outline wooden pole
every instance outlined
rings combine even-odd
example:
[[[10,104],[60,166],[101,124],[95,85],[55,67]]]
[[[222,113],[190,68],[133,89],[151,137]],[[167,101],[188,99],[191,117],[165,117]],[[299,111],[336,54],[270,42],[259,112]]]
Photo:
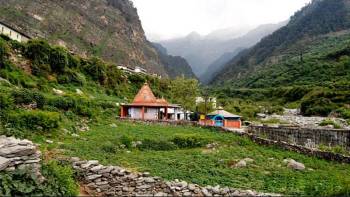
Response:
[[[142,120],[144,120],[144,117],[145,107],[142,107],[141,114],[142,112]]]

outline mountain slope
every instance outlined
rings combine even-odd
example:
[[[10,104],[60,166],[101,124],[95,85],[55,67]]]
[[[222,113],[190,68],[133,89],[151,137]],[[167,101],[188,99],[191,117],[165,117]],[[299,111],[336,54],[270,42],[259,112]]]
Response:
[[[183,58],[179,56],[174,56],[168,55],[167,50],[161,45],[157,43],[152,43],[158,52],[161,62],[165,67],[166,72],[168,73],[169,77],[174,79],[175,78],[179,76],[183,76],[186,78],[196,78],[196,77],[187,61]]]
[[[318,45],[314,42],[323,37],[321,36],[332,32],[336,32],[350,28],[350,2],[347,0],[315,0],[310,4],[308,5],[291,17],[290,22],[284,27],[263,39],[253,47],[247,51],[242,52],[238,57],[229,62],[219,74],[214,78],[213,83],[218,84],[223,83],[223,81],[231,85],[242,86],[249,86],[246,80],[251,76],[256,76],[256,74],[268,69],[273,65],[280,64],[283,62],[290,62],[294,59],[300,57],[300,55],[308,51],[307,47],[310,45]],[[279,67],[275,65],[274,69],[269,69],[270,73],[265,73],[269,77],[280,71]],[[254,86],[253,82],[250,82],[250,86]],[[294,79],[289,79],[291,84]],[[300,76],[306,73],[299,73]],[[288,66],[292,67],[294,64]]]
[[[230,52],[225,53],[211,64],[211,65],[208,66],[208,68],[205,73],[201,76],[200,77],[201,81],[203,84],[207,84],[211,81],[213,76],[215,76],[218,72],[222,70],[223,67],[239,53],[244,49],[240,48],[238,49],[236,49],[236,51],[230,53]]]
[[[285,24],[285,22],[277,24],[262,25],[240,37],[232,38],[232,36],[226,35],[223,37],[217,36],[225,34],[215,32],[206,36],[202,37],[194,32],[184,38],[174,39],[160,42],[168,51],[172,55],[178,55],[184,57],[189,63],[197,76],[202,76],[209,66],[212,63],[225,53],[230,53],[240,48],[248,48],[252,46],[258,42],[262,38],[270,34]],[[239,35],[241,34],[234,33],[234,35]]]
[[[76,1],[62,0],[58,1],[52,0],[35,0],[31,1],[15,0],[0,0],[0,20],[34,37],[42,37],[49,40],[52,43],[67,47],[72,51],[81,55],[86,56],[94,55],[115,63],[131,66],[141,66],[152,72],[167,76],[166,71],[160,61],[157,53],[153,47],[147,42],[136,9],[129,0],[74,0]]]

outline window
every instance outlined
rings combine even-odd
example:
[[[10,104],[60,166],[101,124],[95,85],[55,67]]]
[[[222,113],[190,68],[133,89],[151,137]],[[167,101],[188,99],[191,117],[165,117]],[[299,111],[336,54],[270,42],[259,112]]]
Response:
[[[144,111],[144,113],[148,113],[148,108],[145,108]]]
[[[0,28],[2,29],[1,31],[3,34],[4,30],[4,27]]]

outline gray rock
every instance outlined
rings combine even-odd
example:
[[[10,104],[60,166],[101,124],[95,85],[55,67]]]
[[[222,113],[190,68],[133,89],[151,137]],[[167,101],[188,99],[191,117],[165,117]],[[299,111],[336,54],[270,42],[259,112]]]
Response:
[[[202,191],[203,195],[207,197],[211,197],[213,195],[206,189],[204,188],[200,191]]]
[[[190,192],[185,192],[183,195],[183,196],[188,197],[192,196],[192,193]]]
[[[99,166],[92,167],[90,170],[90,171],[95,172],[99,171],[105,167],[101,165],[97,165]]]
[[[46,140],[45,142],[49,144],[53,144],[54,142],[50,140]]]
[[[1,148],[0,151],[0,156],[6,157],[7,156],[13,155],[20,156],[24,156],[34,154],[36,151],[34,146],[25,146],[15,145],[17,146],[5,147]]]
[[[242,160],[238,162],[235,166],[236,168],[240,168],[248,166],[247,165],[246,161]]]
[[[89,168],[89,167],[94,165],[98,165],[100,163],[96,160],[91,160],[86,163],[81,165],[82,168],[84,169]]]
[[[7,168],[9,165],[11,161],[11,160],[8,159],[3,157],[0,157],[0,171],[1,171]]]
[[[157,193],[153,196],[158,197],[164,197],[168,196],[168,194],[163,192],[158,192],[160,193]]]
[[[301,163],[297,162],[293,160],[294,161],[289,162],[287,166],[289,168],[296,170],[301,170],[299,171],[305,170],[305,165]]]
[[[102,177],[102,175],[98,175],[94,174],[95,175],[91,175],[87,177],[86,178],[86,179],[92,181],[90,180],[94,180],[98,178]]]
[[[193,184],[190,184],[189,183],[188,188],[190,191],[194,191],[196,188],[197,187]]]
[[[153,179],[154,178],[148,177],[143,180],[147,183],[153,183],[156,181]]]

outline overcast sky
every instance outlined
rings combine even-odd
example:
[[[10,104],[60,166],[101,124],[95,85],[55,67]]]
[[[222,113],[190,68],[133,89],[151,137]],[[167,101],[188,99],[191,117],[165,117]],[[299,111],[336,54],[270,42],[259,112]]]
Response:
[[[205,35],[215,30],[231,27],[255,27],[260,24],[277,23],[288,19],[295,12],[312,0],[132,0],[137,9],[144,28],[147,35],[151,40],[157,37],[164,39],[172,38],[186,35],[191,32],[195,31],[202,35]]]

